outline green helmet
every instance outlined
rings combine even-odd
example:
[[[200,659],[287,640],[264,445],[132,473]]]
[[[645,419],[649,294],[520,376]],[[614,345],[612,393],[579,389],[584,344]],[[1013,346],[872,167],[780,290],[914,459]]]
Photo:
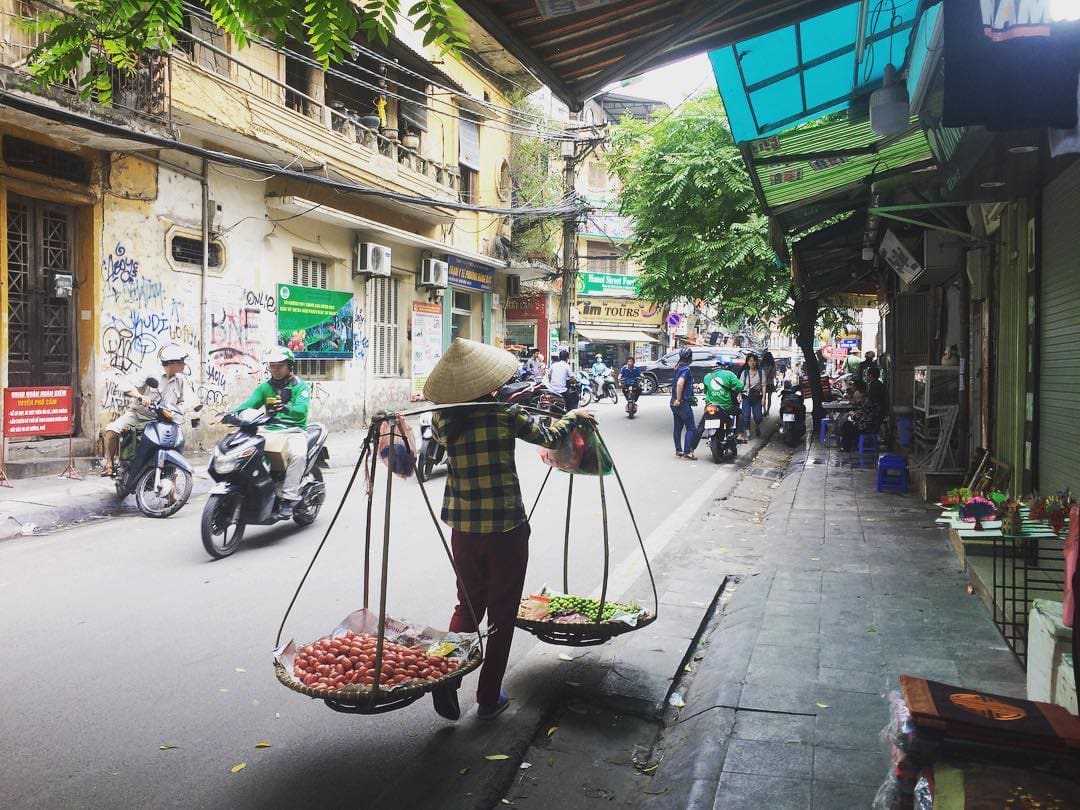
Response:
[[[278,346],[268,351],[265,357],[265,362],[270,363],[276,363],[285,362],[289,364],[290,368],[294,366],[296,359],[294,353],[288,348]]]

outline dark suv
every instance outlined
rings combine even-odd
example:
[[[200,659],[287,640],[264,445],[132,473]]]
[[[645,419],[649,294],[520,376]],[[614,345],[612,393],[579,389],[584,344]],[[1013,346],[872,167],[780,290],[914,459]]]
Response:
[[[701,384],[707,374],[725,365],[730,364],[730,369],[737,374],[741,372],[744,362],[745,351],[736,347],[707,347],[692,349],[693,355],[691,370],[696,383]],[[667,353],[658,360],[643,364],[643,372],[641,382],[643,395],[655,393],[659,388],[670,387],[674,370],[678,363],[679,351]]]

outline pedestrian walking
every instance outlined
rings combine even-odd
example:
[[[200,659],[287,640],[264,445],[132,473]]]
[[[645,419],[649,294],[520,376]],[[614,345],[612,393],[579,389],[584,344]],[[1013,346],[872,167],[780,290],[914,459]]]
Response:
[[[759,359],[756,354],[751,353],[746,356],[745,364],[740,376],[745,392],[742,398],[743,428],[743,443],[748,442],[751,417],[755,424],[755,435],[761,437],[760,425],[763,419],[762,410],[762,404],[765,393],[765,375],[759,364]]]
[[[504,711],[510,700],[502,688],[526,572],[530,531],[514,459],[517,439],[548,448],[557,447],[575,427],[596,422],[587,412],[575,410],[548,427],[517,405],[495,405],[495,392],[515,374],[518,359],[503,349],[458,337],[436,365],[424,386],[424,397],[435,404],[477,403],[477,407],[455,408],[436,412],[432,421],[434,438],[447,449],[448,474],[441,517],[451,528],[451,548],[459,577],[457,603],[450,622],[451,632],[474,633],[481,618],[487,614],[488,638],[476,693],[478,718],[488,720]],[[431,692],[437,713],[452,721],[461,717],[456,684],[437,688]]]
[[[776,390],[777,378],[777,365],[774,357],[770,351],[766,350],[762,355],[761,360],[761,368],[765,378],[765,386],[764,415],[770,413],[773,394]]]
[[[679,361],[673,373],[671,392],[670,405],[673,414],[674,426],[673,434],[676,457],[696,460],[693,450],[693,439],[697,428],[692,407],[694,403],[693,376],[690,367],[693,354],[691,348],[683,348],[679,354]]]

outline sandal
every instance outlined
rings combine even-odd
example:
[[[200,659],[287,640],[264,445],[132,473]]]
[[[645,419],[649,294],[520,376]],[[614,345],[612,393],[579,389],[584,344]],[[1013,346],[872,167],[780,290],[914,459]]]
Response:
[[[684,458],[684,457],[683,453],[679,452],[676,452],[675,455],[676,458]]]
[[[691,453],[688,453],[683,456],[684,459],[689,460],[697,460],[697,458],[695,454]]]
[[[112,469],[103,469],[99,474],[100,477],[110,477],[114,474]]]

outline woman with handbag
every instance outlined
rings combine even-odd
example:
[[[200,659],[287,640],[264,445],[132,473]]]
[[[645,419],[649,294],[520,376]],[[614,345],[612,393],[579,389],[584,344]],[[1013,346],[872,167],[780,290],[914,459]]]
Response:
[[[693,439],[696,431],[696,423],[692,408],[696,403],[693,386],[694,381],[690,366],[693,355],[691,348],[683,348],[679,354],[679,361],[673,373],[670,404],[673,415],[674,427],[675,457],[695,460]]]
[[[762,410],[762,402],[765,391],[766,380],[765,375],[759,364],[759,360],[756,354],[750,352],[746,357],[745,364],[740,377],[744,387],[744,395],[742,399],[742,407],[744,432],[740,441],[744,443],[748,442],[750,421],[752,416],[755,424],[755,435],[761,437],[760,425],[763,419]]]

